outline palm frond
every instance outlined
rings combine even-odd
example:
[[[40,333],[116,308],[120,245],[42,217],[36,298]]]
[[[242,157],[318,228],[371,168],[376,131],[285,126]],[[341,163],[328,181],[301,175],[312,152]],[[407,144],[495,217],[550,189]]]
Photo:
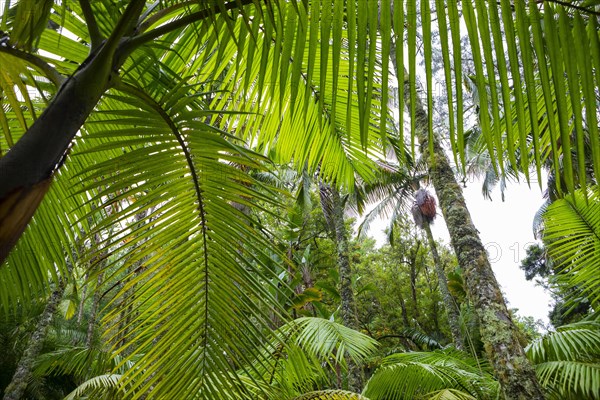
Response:
[[[565,399],[587,398],[594,399],[600,398],[598,391],[600,384],[600,324],[596,321],[583,321],[559,327],[556,332],[551,332],[529,345],[526,349],[526,354],[533,364],[540,382],[547,390],[550,398]]]
[[[102,374],[89,379],[82,383],[74,390],[65,397],[65,400],[74,400],[84,398],[88,398],[88,396],[93,396],[93,398],[102,399],[108,399],[112,397],[118,388],[119,382],[122,378],[121,375],[115,374]]]
[[[367,398],[359,394],[351,392],[340,390],[324,390],[322,391],[316,391],[304,394],[300,396],[294,398],[291,400],[368,400]]]
[[[476,398],[467,393],[454,389],[444,389],[439,391],[427,394],[425,398],[429,400],[475,400]]]
[[[350,357],[356,362],[361,362],[375,351],[377,344],[375,340],[364,334],[332,321],[319,318],[306,317],[296,319],[280,328],[281,333],[306,351],[322,359],[326,359],[333,356],[335,357],[338,363],[342,363],[346,356]]]
[[[411,399],[419,397],[424,397],[434,392],[446,389],[456,389],[478,399],[495,398],[499,390],[499,385],[488,371],[484,370],[465,354],[457,351],[443,350],[431,352],[414,352],[394,354],[385,358],[380,366],[375,372],[362,393],[371,399]]]
[[[348,91],[356,79],[361,80],[349,56],[352,51],[343,30],[338,43],[330,48],[320,34],[328,34],[325,27],[320,27],[313,39],[315,46],[322,46],[320,57],[315,57],[312,51],[304,47],[304,32],[309,24],[312,30],[327,22],[318,18],[319,10],[308,9],[306,4],[284,3],[280,11],[285,18],[292,19],[282,32],[285,38],[278,55],[278,42],[258,29],[256,43],[245,42],[250,48],[243,49],[232,48],[232,59],[245,60],[250,52],[255,60],[253,68],[243,71],[233,68],[223,69],[225,93],[214,98],[213,106],[220,108],[227,106],[245,113],[237,115],[223,115],[219,126],[234,131],[248,142],[255,143],[257,148],[270,151],[276,162],[287,162],[291,160],[297,167],[319,172],[322,179],[352,188],[356,174],[367,180],[373,180],[374,159],[381,159],[381,129],[387,129],[387,114],[379,126],[379,114],[383,107],[379,95],[385,91],[380,85],[381,76],[380,65],[374,62],[376,53],[369,54],[369,64],[373,74],[369,97],[348,98]],[[263,70],[265,64],[279,64],[279,69]],[[267,25],[264,29],[276,31],[281,27]],[[361,109],[361,101],[369,102],[370,108]],[[275,54],[263,49],[275,46]],[[329,62],[337,64],[335,70],[328,68]],[[240,36],[244,31],[245,25],[239,24]],[[250,50],[255,46],[262,48],[261,52]],[[295,7],[299,15],[294,17]]]
[[[50,281],[69,275],[68,265],[87,258],[79,253],[87,235],[99,234],[101,247],[115,253],[103,270],[114,286],[107,289],[106,339],[124,357],[117,368],[135,360],[136,368],[128,369],[118,383],[130,398],[142,398],[151,388],[156,397],[224,398],[245,396],[264,387],[258,381],[251,390],[247,381],[274,367],[269,352],[273,335],[270,318],[279,279],[262,260],[278,251],[253,217],[233,206],[239,204],[266,212],[279,192],[251,176],[247,170],[264,170],[269,157],[315,171],[340,186],[353,187],[355,176],[374,179],[374,160],[385,154],[385,134],[392,125],[388,104],[389,73],[386,61],[393,43],[407,41],[413,142],[419,42],[422,37],[429,115],[433,115],[433,50],[430,42],[436,28],[450,24],[450,35],[442,36],[445,58],[456,62],[445,65],[448,107],[457,123],[450,135],[454,150],[464,159],[460,18],[463,14],[476,65],[474,81],[479,89],[483,140],[493,166],[512,145],[520,150],[521,163],[509,160],[514,171],[534,163],[539,171],[547,157],[563,157],[567,187],[584,186],[582,164],[586,157],[584,122],[589,127],[594,171],[600,171],[596,94],[600,84],[600,46],[596,8],[584,2],[561,4],[527,2],[437,2],[398,1],[391,19],[381,17],[379,2],[218,0],[207,2],[93,2],[93,18],[77,2],[5,1],[1,22],[9,37],[2,37],[0,84],[0,145],[4,155],[34,123],[45,105],[61,98],[57,83],[81,70],[99,36],[120,49],[117,71],[108,71],[101,101],[80,117],[86,126],[70,130],[71,156],[53,172],[55,181],[24,235],[0,270],[0,300],[4,309],[49,290]],[[597,195],[590,191],[555,207],[565,207],[545,231],[564,259],[564,271],[571,283],[581,285],[596,304],[599,298],[597,230]],[[512,85],[523,89],[514,96],[538,104],[557,103],[542,116],[532,106],[515,114],[519,138],[504,137],[488,121],[506,109]],[[465,382],[438,366],[429,371],[420,364],[401,363],[436,381],[427,393],[453,382]],[[553,155],[526,138],[528,122],[535,137],[540,117],[555,127],[539,140],[552,148]],[[131,4],[141,12],[129,24],[119,23]],[[503,103],[484,87],[498,81]],[[63,138],[60,120],[43,128]],[[548,75],[535,76],[534,66],[547,66]],[[15,218],[9,207],[0,210],[0,218]],[[369,347],[353,349],[358,358]],[[15,244],[11,235],[3,253]],[[428,119],[429,135],[434,135],[432,120]],[[114,212],[102,214],[104,207],[114,207]],[[29,60],[15,49],[36,57]],[[497,73],[492,67],[503,59]],[[17,174],[7,174],[18,184]]]
[[[338,371],[347,369],[347,357],[358,363],[362,362],[375,352],[377,344],[375,340],[359,332],[355,331],[333,321],[311,317],[303,317],[291,321],[285,324],[277,330],[276,335],[261,357],[273,359],[274,363],[270,365],[255,363],[255,370],[245,376],[260,377],[259,382],[267,382],[276,398],[289,398],[318,389],[325,390],[335,385],[335,378]]]
[[[551,361],[566,361],[575,360],[600,359],[600,324],[592,321],[583,321],[559,327],[556,332],[551,332],[529,345],[526,350],[528,358],[535,364]]]
[[[42,354],[37,360],[34,374],[38,376],[57,375],[72,375],[81,378],[89,376],[101,375],[107,371],[112,371],[119,360],[119,356],[101,350],[78,347],[71,347],[62,349],[49,353]],[[122,373],[127,368],[131,368],[133,364],[129,363],[126,368],[120,371]]]
[[[102,247],[119,250],[128,256],[113,258],[104,268],[107,281],[121,282],[109,305],[115,306],[124,301],[131,305],[125,310],[113,306],[105,318],[107,338],[117,353],[128,354],[119,365],[135,359],[136,368],[125,371],[122,383],[136,399],[150,389],[162,396],[195,396],[198,392],[205,398],[218,398],[225,387],[245,393],[236,371],[252,365],[252,361],[269,365],[273,360],[261,359],[262,339],[269,336],[271,304],[276,304],[268,285],[277,279],[262,263],[266,251],[278,251],[257,231],[258,223],[234,206],[241,203],[251,208],[259,208],[259,201],[271,204],[278,197],[265,186],[241,171],[239,166],[260,170],[264,168],[265,158],[226,140],[223,132],[195,119],[202,100],[192,92],[184,97],[174,97],[182,94],[149,93],[132,85],[111,93],[85,127],[85,140],[78,143],[75,160],[86,166],[79,173],[86,184],[81,190],[97,191],[98,195],[87,201],[107,208],[119,203],[119,207],[103,220],[99,220],[93,230],[102,236]],[[153,371],[179,371],[177,380]],[[140,379],[141,374],[155,377],[148,380]],[[112,236],[103,235],[111,229]],[[196,90],[188,86],[185,91]]]
[[[550,205],[544,215],[544,228],[543,239],[547,243],[548,253],[559,270],[557,278],[572,286],[578,286],[589,299],[593,307],[596,308],[600,299],[600,277],[597,266],[600,265],[600,200],[598,187],[589,187],[586,189],[578,190],[562,199],[556,201]]]
[[[535,370],[541,385],[545,387],[549,394],[549,398],[554,399],[599,399],[598,388],[600,384],[600,364],[596,362],[566,361],[549,361],[535,365]]]

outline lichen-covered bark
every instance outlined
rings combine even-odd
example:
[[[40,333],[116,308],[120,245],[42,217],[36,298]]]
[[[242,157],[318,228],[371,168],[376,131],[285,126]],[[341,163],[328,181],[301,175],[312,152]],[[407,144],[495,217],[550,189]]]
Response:
[[[464,340],[461,333],[459,321],[459,313],[452,297],[449,291],[446,276],[437,248],[435,241],[433,237],[429,223],[425,222],[424,227],[428,240],[435,266],[436,273],[438,278],[438,286],[442,295],[454,344],[457,349],[463,350],[464,346]]]
[[[351,279],[352,273],[349,255],[349,243],[348,234],[344,222],[344,214],[342,201],[338,190],[321,182],[321,191],[325,191],[330,196],[329,203],[330,210],[325,211],[325,215],[329,214],[331,219],[330,224],[334,231],[338,261],[339,283],[339,288],[341,305],[340,313],[343,325],[356,330],[359,328],[357,319],[355,302]],[[348,364],[348,389],[359,393],[362,389],[362,372],[358,366],[350,360],[347,360]]]
[[[417,296],[416,280],[418,272],[416,266],[416,260],[421,244],[419,240],[415,249],[411,249],[410,254],[410,258],[409,265],[410,269],[409,271],[411,292],[413,312],[414,318],[418,325],[420,315],[419,308]]]
[[[398,293],[401,309],[401,313],[405,328],[406,327],[411,327],[408,317],[405,301],[400,291]]]
[[[429,150],[428,119],[427,113],[417,98],[415,126],[422,154],[428,165],[429,175],[437,194],[442,212],[449,230],[451,241],[460,266],[464,269],[467,295],[475,310],[480,324],[481,337],[487,354],[506,399],[544,399],[541,387],[519,341],[517,329],[506,306],[502,293],[493,273],[487,254],[470,216],[461,188],[456,179],[448,158],[435,134],[433,138],[433,155]],[[404,79],[406,105],[410,107],[409,83],[408,79]],[[404,70],[402,76],[409,77]]]
[[[102,283],[103,279],[103,274],[102,272],[98,274],[97,281],[93,297],[89,316],[86,336],[86,340],[85,344],[87,348],[91,348],[92,346],[96,326],[97,312],[100,301],[101,295],[100,287]]]
[[[64,283],[61,282],[58,288],[52,292],[44,310],[39,318],[36,328],[30,338],[26,348],[19,362],[10,384],[6,388],[4,393],[3,400],[19,400],[23,398],[28,384],[30,380],[35,360],[39,355],[41,351],[47,334],[48,328],[51,323],[64,291]]]

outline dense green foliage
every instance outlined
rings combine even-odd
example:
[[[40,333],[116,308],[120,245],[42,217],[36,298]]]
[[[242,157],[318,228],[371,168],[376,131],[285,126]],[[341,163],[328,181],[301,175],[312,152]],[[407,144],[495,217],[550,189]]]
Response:
[[[523,398],[523,393],[542,393],[549,398],[598,398],[599,388],[600,217],[597,178],[600,173],[600,142],[597,111],[600,70],[599,1],[511,1],[231,0],[191,1],[11,0],[0,3],[0,346],[0,388],[5,399],[282,399]],[[524,264],[528,277],[542,276],[557,294],[556,331],[540,336],[531,320],[508,312],[483,252],[466,260],[468,248],[454,237],[452,250],[416,227],[406,212],[413,206],[412,191],[433,180],[446,141],[459,169],[485,173],[489,186],[510,179],[550,170],[549,196],[538,225],[545,249],[532,248]],[[384,200],[367,219],[387,210],[391,241],[382,247],[355,232],[349,210],[363,213],[368,202]],[[447,223],[476,245],[479,240],[467,217]],[[458,314],[459,336],[448,314],[453,310]],[[434,82],[446,90],[435,104]],[[480,323],[501,319],[506,330]],[[418,65],[424,69],[422,103]],[[445,197],[460,202],[460,188]],[[511,364],[519,368],[514,377],[505,376]],[[498,348],[514,352],[491,358]],[[448,184],[455,172],[445,163]],[[464,111],[475,110],[471,121]]]

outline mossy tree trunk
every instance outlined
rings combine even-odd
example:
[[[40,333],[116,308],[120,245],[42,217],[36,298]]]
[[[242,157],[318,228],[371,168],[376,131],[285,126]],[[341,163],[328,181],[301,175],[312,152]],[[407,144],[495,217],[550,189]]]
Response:
[[[451,242],[459,263],[465,273],[465,284],[468,297],[476,313],[480,327],[480,333],[487,355],[506,399],[544,399],[543,391],[519,341],[518,331],[507,308],[499,285],[493,273],[487,254],[471,218],[460,186],[450,165],[449,159],[441,145],[437,136],[433,134],[433,143],[429,144],[428,114],[417,97],[416,107],[415,128],[422,155],[428,166],[429,176],[436,191],[441,209],[449,231]],[[404,85],[404,105],[410,109],[410,84],[407,71],[403,68],[400,72],[395,62],[395,47],[391,59],[400,82]],[[433,154],[428,150],[431,144],[433,148]]]
[[[95,334],[97,322],[97,312],[101,297],[100,287],[103,281],[103,275],[104,275],[101,271],[98,275],[96,285],[93,296],[88,321],[85,346],[90,349],[92,346]]]
[[[40,354],[50,325],[63,295],[65,284],[61,281],[60,285],[52,292],[44,309],[38,320],[36,327],[29,340],[26,348],[20,359],[15,372],[10,383],[6,388],[4,393],[3,400],[21,400],[24,395],[31,377],[35,361]]]
[[[506,399],[544,399],[543,393],[533,370],[526,357],[518,337],[518,331],[507,308],[500,288],[493,273],[487,254],[470,216],[461,188],[456,179],[448,158],[438,140],[434,135],[433,154],[429,153],[427,113],[418,101],[415,124],[422,153],[428,164],[429,175],[438,196],[440,206],[450,233],[451,242],[456,254],[460,266],[464,269],[467,295],[477,315],[480,324],[481,336],[488,357],[491,363]],[[411,102],[408,95],[405,103]],[[411,92],[405,88],[405,93]]]
[[[443,299],[452,336],[455,347],[460,350],[463,350],[464,346],[464,340],[461,333],[459,319],[459,313],[453,298],[449,292],[446,274],[433,237],[429,223],[425,222],[423,227],[426,233],[431,253],[434,261],[436,273],[438,280],[438,286]]]
[[[417,277],[418,273],[417,266],[417,258],[421,244],[421,242],[417,240],[417,247],[410,250],[409,267],[410,285],[413,311],[413,315],[415,322],[418,327],[419,323],[419,319],[420,315],[418,302],[417,289]]]
[[[356,311],[355,300],[352,285],[352,272],[349,254],[349,236],[344,221],[344,209],[342,200],[339,192],[336,188],[320,182],[321,202],[326,219],[329,219],[328,224],[331,227],[335,242],[338,262],[339,281],[340,305],[340,313],[343,325],[358,331],[359,327]],[[362,390],[363,382],[362,372],[357,364],[348,359],[348,389],[355,392],[359,392]]]
[[[404,298],[400,292],[398,292],[399,301],[400,301],[402,319],[405,327],[407,328],[412,326],[411,325],[408,316],[407,310]]]

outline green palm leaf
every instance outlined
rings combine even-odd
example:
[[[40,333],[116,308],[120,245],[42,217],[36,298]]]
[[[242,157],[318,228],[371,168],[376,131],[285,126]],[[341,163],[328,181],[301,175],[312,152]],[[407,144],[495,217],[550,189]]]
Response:
[[[476,398],[467,393],[454,389],[444,389],[439,391],[431,393],[427,396],[427,399],[432,400],[475,400]]]
[[[118,383],[121,378],[121,376],[117,374],[102,374],[89,379],[80,384],[78,387],[65,397],[65,400],[73,400],[83,398],[87,398],[87,396],[93,396],[93,398],[102,399],[107,399],[111,398],[118,387]]]
[[[325,390],[321,391],[318,391],[307,393],[297,397],[296,397],[291,400],[368,400],[367,398],[356,393],[340,390]]]
[[[548,246],[548,252],[559,269],[558,280],[568,284],[580,287],[585,295],[590,299],[592,307],[596,308],[600,299],[600,276],[597,271],[600,264],[600,201],[597,187],[592,187],[585,189],[579,190],[549,205],[544,215],[544,225],[543,238]]]
[[[432,352],[414,352],[394,354],[385,358],[364,389],[363,394],[371,399],[402,399],[425,398],[437,395],[433,393],[448,389],[456,389],[464,395],[468,395],[479,399],[496,398],[500,387],[488,370],[478,366],[473,359],[461,352],[449,350],[440,350]]]
[[[595,399],[599,397],[598,390],[600,386],[600,323],[593,321],[583,321],[560,327],[556,332],[550,333],[528,346],[526,350],[528,358],[533,362],[541,384],[548,390],[551,398],[586,398]]]
[[[273,370],[263,370],[263,379],[270,382],[272,386],[280,389],[279,398],[289,398],[318,389],[325,390],[335,385],[334,377],[339,369],[346,370],[346,359],[350,358],[356,363],[364,362],[366,358],[372,355],[376,349],[377,342],[368,336],[332,321],[319,318],[303,317],[289,322],[278,329],[275,340],[267,357],[277,359]]]
[[[428,12],[429,3],[409,1],[381,20],[378,2],[217,0],[208,2],[165,1],[147,5],[142,0],[57,3],[23,0],[5,2],[0,27],[9,34],[0,51],[0,122],[2,155],[33,128],[65,143],[43,168],[55,181],[18,244],[0,270],[0,300],[4,309],[48,290],[50,281],[69,274],[68,263],[86,259],[79,246],[91,234],[99,234],[101,247],[115,253],[104,268],[107,279],[117,282],[104,293],[111,302],[105,319],[107,339],[125,363],[140,355],[118,384],[128,397],[141,398],[152,388],[154,397],[224,398],[254,394],[244,376],[256,380],[254,388],[264,390],[257,377],[275,366],[269,357],[273,335],[269,320],[278,279],[263,261],[277,249],[259,230],[257,220],[233,206],[239,204],[265,212],[279,192],[252,178],[246,171],[266,169],[268,155],[278,161],[293,161],[298,168],[320,169],[322,177],[351,188],[356,174],[373,179],[373,160],[385,152],[381,133],[389,129],[388,68],[379,61],[379,55],[388,55],[393,42],[408,38],[411,105],[417,96],[416,54],[422,39],[432,38],[432,22],[442,11],[433,9],[418,26],[415,11]],[[538,83],[529,64],[521,77],[521,59],[549,67],[549,75],[542,78],[544,105],[557,98],[547,141],[560,153],[569,172],[575,163],[581,179],[583,124],[593,122],[600,79],[589,70],[600,66],[600,41],[594,7],[579,1],[569,5],[520,3],[513,17],[511,0],[500,0],[500,16],[495,2],[447,3],[451,35],[441,38],[455,66],[445,65],[450,109],[456,121],[458,151],[464,160],[459,14],[465,14],[472,52],[480,62],[474,78],[483,94],[506,37],[508,68],[499,68],[499,90],[507,100],[508,85],[518,82],[531,102]],[[597,303],[599,285],[593,267],[598,264],[597,238],[596,195],[591,192],[566,206],[581,213],[562,220],[574,232],[548,233],[550,239],[563,248],[572,282],[582,286]],[[526,125],[535,126],[539,115],[532,109],[516,113],[520,140],[500,137],[497,129],[484,129],[483,139],[493,165],[509,146],[520,148],[524,171],[531,161],[540,169],[544,153],[524,138]],[[92,103],[66,132],[59,118],[46,125],[37,118],[45,105],[60,100],[78,110],[57,88],[64,77],[74,75],[68,88],[81,84],[91,93]],[[2,201],[20,185],[39,184],[20,178],[25,161],[39,158],[17,153],[14,158],[1,157]],[[416,363],[405,366],[437,379],[430,391],[441,389],[436,384],[462,381],[439,366],[429,370]],[[427,42],[425,52],[428,107],[432,116],[433,51]],[[499,116],[507,104],[483,99],[482,125],[487,128],[489,115]],[[4,249],[11,249],[22,231],[2,237]],[[55,170],[71,144],[73,149],[64,166]],[[595,148],[591,155],[597,174],[600,154]],[[567,188],[574,189],[576,178],[567,173]],[[575,127],[574,145],[570,145],[570,124]],[[579,38],[572,58],[569,42]],[[102,74],[83,74],[90,65]],[[24,217],[23,228],[39,203]],[[4,207],[1,218],[13,215]]]
[[[333,355],[339,363],[343,362],[345,355],[351,358],[356,362],[364,361],[364,359],[372,354],[376,348],[377,344],[375,340],[364,334],[332,321],[318,318],[305,317],[294,320],[280,329],[281,333],[306,351],[323,359],[327,359]]]
[[[127,281],[114,298],[131,297],[129,312],[114,308],[105,319],[118,352],[126,352],[135,342],[137,354],[144,354],[136,363],[136,368],[125,373],[124,382],[139,396],[151,387],[154,393],[166,396],[199,393],[205,398],[219,398],[222,389],[216,382],[234,377],[231,373],[255,359],[268,364],[270,360],[260,359],[261,342],[269,323],[269,310],[266,305],[276,303],[265,285],[274,278],[261,266],[265,250],[273,247],[255,231],[253,220],[234,206],[234,202],[256,208],[259,201],[270,203],[275,196],[248,175],[240,173],[238,166],[261,169],[264,158],[225,140],[217,130],[194,120],[195,114],[186,112],[187,102],[176,99],[154,99],[140,90],[131,88],[130,94],[109,96],[86,127],[86,139],[78,150],[85,157],[89,156],[97,162],[82,172],[90,189],[98,187],[100,199],[109,199],[104,206],[117,201],[125,202],[121,210],[113,213],[95,228],[100,231],[118,226],[105,245],[127,251],[128,259],[115,261],[106,267],[112,278]],[[165,374],[153,374],[166,368],[179,371],[179,379],[164,379]],[[141,373],[156,376],[148,381],[138,379]],[[145,221],[131,218],[147,210]],[[130,321],[124,327],[122,317]],[[257,308],[254,301],[266,306]],[[129,128],[135,120],[136,130]],[[130,179],[119,179],[120,173]]]

